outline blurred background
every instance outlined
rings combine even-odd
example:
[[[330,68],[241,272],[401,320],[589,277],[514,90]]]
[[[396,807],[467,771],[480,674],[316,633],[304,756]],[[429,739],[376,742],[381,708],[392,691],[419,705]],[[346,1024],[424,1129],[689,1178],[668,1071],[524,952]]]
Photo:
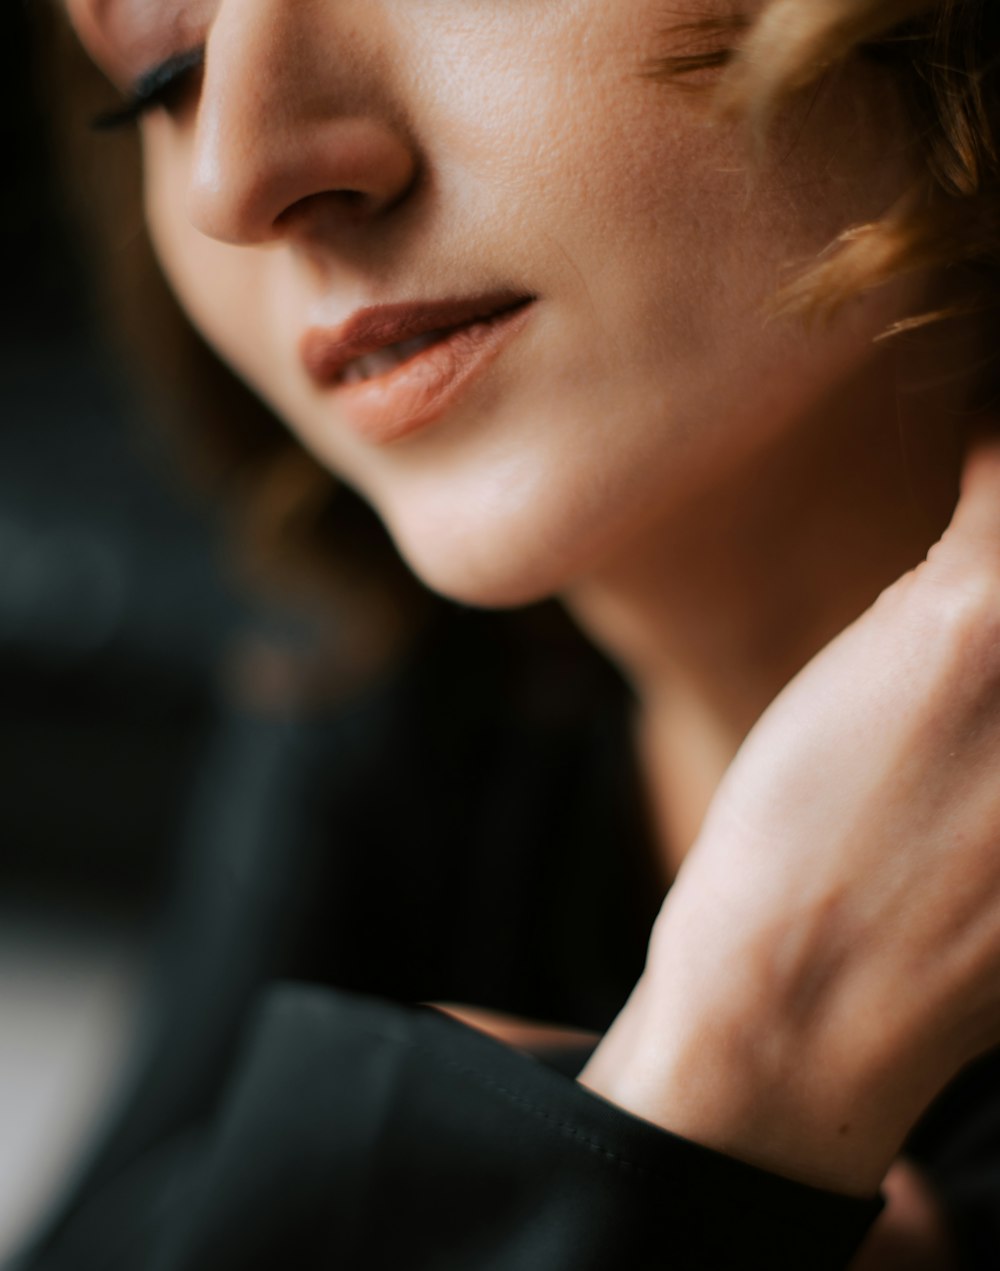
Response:
[[[141,1040],[143,1024],[136,1009],[163,896],[170,886],[191,813],[195,776],[203,764],[218,713],[215,667],[251,617],[214,570],[209,518],[165,471],[169,469],[97,329],[62,197],[51,170],[41,89],[33,75],[28,5],[14,0],[0,47],[4,180],[0,217],[0,704],[0,1264],[31,1226],[108,1116]]]
[[[211,1120],[260,983],[281,976],[407,1000],[464,1002],[596,1031],[606,1028],[641,969],[658,899],[631,759],[629,699],[621,681],[551,605],[509,619],[431,600],[416,585],[381,597],[364,562],[322,611],[237,591],[219,568],[222,513],[187,489],[165,436],[149,418],[121,354],[103,333],[81,236],[72,219],[47,125],[50,109],[30,21],[38,0],[13,0],[0,52],[5,195],[0,205],[0,1186],[0,1268],[37,1232],[74,1267],[72,1216],[170,1138]],[[247,414],[231,415],[246,440]]]

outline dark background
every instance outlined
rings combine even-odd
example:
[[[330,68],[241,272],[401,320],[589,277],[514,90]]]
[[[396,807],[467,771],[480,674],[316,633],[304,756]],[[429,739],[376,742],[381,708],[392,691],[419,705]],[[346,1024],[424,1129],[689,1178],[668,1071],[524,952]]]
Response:
[[[9,0],[8,26],[0,46],[0,118],[3,122],[4,196],[0,205],[0,273],[2,301],[0,355],[0,877],[5,893],[141,906],[156,897],[183,819],[191,783],[216,707],[216,666],[247,611],[215,569],[211,512],[186,493],[99,326],[58,173],[53,171],[43,88],[36,77],[27,0]]]
[[[115,1160],[116,1110],[137,1096],[133,1076],[171,1025],[171,1004],[194,996],[191,984],[203,984],[216,1031],[203,1024],[206,1046],[216,1045],[238,1009],[243,983],[213,981],[205,966],[240,944],[242,930],[235,915],[219,917],[217,897],[195,916],[177,900],[199,834],[214,840],[217,820],[203,829],[205,773],[212,768],[228,709],[221,674],[232,649],[261,618],[260,607],[235,594],[218,569],[214,512],[187,491],[160,435],[143,415],[134,383],[99,322],[84,250],[56,167],[31,13],[43,0],[5,0],[0,62],[3,196],[0,200],[0,1051],[0,1261],[59,1209],[86,1161]],[[234,762],[227,804],[238,807],[243,775]],[[159,1035],[151,1029],[151,1003],[160,1011]],[[231,842],[254,842],[236,826]]]

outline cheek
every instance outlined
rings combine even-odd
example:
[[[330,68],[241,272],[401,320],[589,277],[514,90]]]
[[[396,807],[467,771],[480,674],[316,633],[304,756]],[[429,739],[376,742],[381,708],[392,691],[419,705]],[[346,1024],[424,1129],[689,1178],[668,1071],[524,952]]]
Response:
[[[152,244],[165,277],[188,317],[208,342],[229,365],[255,387],[250,368],[262,366],[261,356],[266,353],[262,277],[268,256],[221,244],[199,233],[188,220],[185,202],[190,159],[182,146],[174,145],[166,126],[154,118],[144,125],[145,214]]]
[[[898,287],[856,303],[828,330],[806,333],[799,324],[762,321],[762,306],[793,265],[809,261],[845,226],[880,214],[905,184],[905,165],[885,162],[892,138],[864,125],[868,117],[889,118],[847,84],[813,101],[772,145],[778,162],[754,174],[738,132],[708,126],[683,94],[594,69],[590,89],[570,110],[559,91],[515,95],[500,76],[488,115],[463,113],[459,99],[424,120],[443,162],[434,233],[470,233],[476,253],[531,283],[549,301],[547,318],[495,410],[469,429],[388,459],[364,454],[336,434],[300,385],[283,336],[302,316],[283,312],[283,253],[224,247],[200,236],[187,222],[183,200],[187,158],[153,133],[148,148],[148,212],[154,240],[166,272],[193,320],[223,357],[285,416],[319,455],[370,495],[419,572],[440,589],[478,603],[509,603],[555,590],[589,562],[635,538],[655,518],[673,516],[720,484],[756,451],[801,428],[817,400],[871,357],[873,336],[904,309],[908,298]]]

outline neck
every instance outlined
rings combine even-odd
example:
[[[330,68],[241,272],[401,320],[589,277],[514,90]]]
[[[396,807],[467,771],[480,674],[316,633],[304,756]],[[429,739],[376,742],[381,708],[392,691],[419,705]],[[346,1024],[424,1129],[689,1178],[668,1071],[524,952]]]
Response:
[[[592,574],[565,599],[574,617],[631,681],[639,701],[636,740],[646,782],[664,882],[671,880],[694,840],[715,789],[749,729],[782,688],[809,659],[872,604],[881,590],[921,561],[946,526],[956,501],[965,430],[953,379],[920,386],[920,393],[903,391],[896,357],[891,375],[878,360],[804,426],[677,508]]]

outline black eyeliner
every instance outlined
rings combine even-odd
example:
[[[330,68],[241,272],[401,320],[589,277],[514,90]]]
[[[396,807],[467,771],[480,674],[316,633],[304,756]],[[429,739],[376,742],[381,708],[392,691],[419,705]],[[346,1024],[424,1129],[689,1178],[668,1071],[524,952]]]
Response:
[[[202,65],[204,61],[204,48],[200,47],[172,56],[144,73],[135,83],[124,105],[100,114],[91,121],[91,127],[98,131],[110,131],[127,126],[137,121],[146,111],[162,103],[185,76]]]

